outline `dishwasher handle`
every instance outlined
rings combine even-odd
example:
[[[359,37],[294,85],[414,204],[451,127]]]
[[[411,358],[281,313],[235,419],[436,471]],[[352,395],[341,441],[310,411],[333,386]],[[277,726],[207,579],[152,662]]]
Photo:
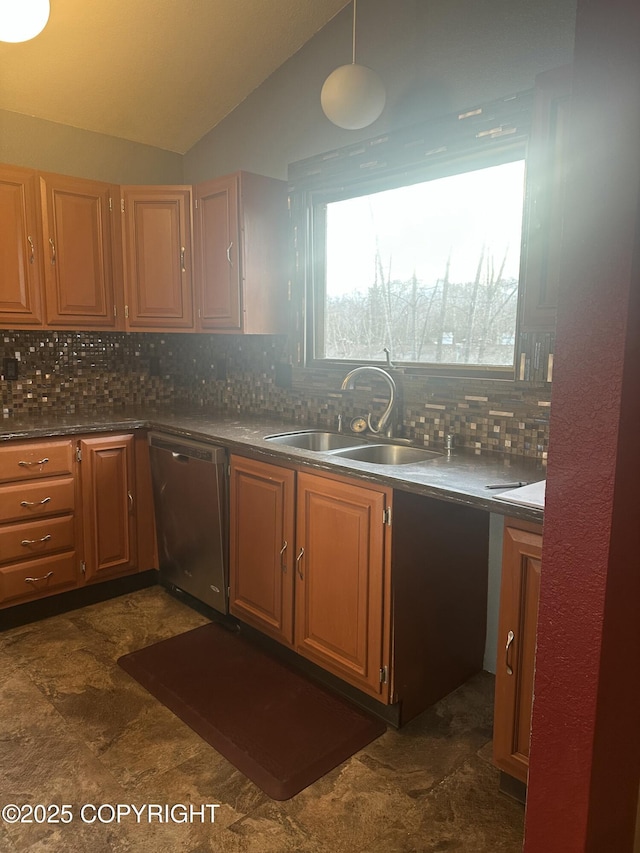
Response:
[[[187,462],[192,459],[214,464],[225,463],[227,456],[226,449],[218,445],[206,443],[200,440],[194,440],[156,432],[150,432],[148,438],[150,450],[169,453],[174,460],[181,463]]]

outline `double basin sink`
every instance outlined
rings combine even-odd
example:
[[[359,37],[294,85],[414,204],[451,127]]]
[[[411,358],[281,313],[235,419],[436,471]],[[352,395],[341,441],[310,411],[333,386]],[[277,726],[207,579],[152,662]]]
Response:
[[[311,451],[329,453],[334,456],[381,465],[401,465],[428,462],[443,455],[439,452],[417,447],[395,441],[383,442],[379,441],[373,442],[365,439],[334,432],[317,430],[305,430],[265,436],[265,441]]]

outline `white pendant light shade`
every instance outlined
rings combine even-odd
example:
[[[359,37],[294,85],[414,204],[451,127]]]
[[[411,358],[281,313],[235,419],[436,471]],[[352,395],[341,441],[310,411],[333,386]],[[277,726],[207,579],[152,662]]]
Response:
[[[386,99],[385,88],[376,72],[365,66],[354,63],[338,67],[327,78],[321,90],[321,103],[323,111],[333,124],[345,129],[355,130],[369,126],[380,116],[384,108]]]
[[[0,41],[15,43],[30,40],[39,34],[47,24],[50,12],[50,5],[49,0],[0,0]]]
[[[371,68],[356,63],[356,10],[357,0],[353,0],[352,60],[351,64],[338,67],[326,79],[321,91],[321,105],[325,114],[333,124],[345,129],[354,130],[369,126],[380,116],[385,106],[386,96],[384,85],[377,74]]]

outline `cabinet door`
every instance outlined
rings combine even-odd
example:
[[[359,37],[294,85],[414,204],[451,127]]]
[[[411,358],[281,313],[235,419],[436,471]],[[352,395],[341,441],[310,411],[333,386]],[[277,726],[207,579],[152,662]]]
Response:
[[[199,184],[195,189],[195,209],[196,285],[198,308],[198,328],[204,330],[241,330],[241,258],[238,221],[238,178],[234,175]]]
[[[41,194],[43,210],[43,232],[47,250],[45,258],[46,322],[50,327],[116,329],[118,324],[114,285],[112,233],[113,201],[112,186],[103,183],[55,175],[42,175],[41,180]]]
[[[389,686],[383,675],[387,661],[383,644],[385,633],[385,574],[387,567],[385,556],[385,512],[390,493],[301,472],[298,476],[296,567],[295,641],[298,652],[362,690],[384,701],[388,701]]]
[[[134,439],[132,435],[123,435],[83,439],[78,443],[81,452],[80,475],[81,480],[83,547],[86,580],[90,581],[114,575],[130,572],[136,570],[136,546],[134,506],[134,486],[135,478],[134,455]]]
[[[295,472],[281,467],[232,456],[230,492],[230,613],[288,646],[293,644],[293,590],[294,506]]]
[[[159,187],[122,187],[124,269],[126,306],[125,313],[127,328],[156,331],[193,328],[193,306],[191,272],[191,226],[190,221],[191,187]]]
[[[0,269],[2,273],[0,292],[0,325],[11,328],[31,328],[42,324],[41,295],[42,246],[37,203],[37,182],[36,173],[28,170],[2,166],[0,170]]]
[[[531,718],[532,711],[536,637],[541,561],[542,538],[540,525],[526,525],[526,529],[512,526],[516,521],[507,519],[504,534],[499,626],[499,641],[495,697],[494,730],[494,763],[502,770],[523,782],[527,780]]]
[[[288,319],[287,281],[287,185],[284,181],[243,171],[195,186],[195,226],[194,231],[197,302],[198,308],[197,327],[201,330],[250,334],[286,334]]]

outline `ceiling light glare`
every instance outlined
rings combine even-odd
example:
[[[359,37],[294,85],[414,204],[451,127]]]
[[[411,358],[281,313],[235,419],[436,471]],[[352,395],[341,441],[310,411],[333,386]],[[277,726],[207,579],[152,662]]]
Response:
[[[0,41],[15,43],[27,41],[32,39],[42,32],[48,22],[50,11],[50,5],[49,0],[0,0]]]

